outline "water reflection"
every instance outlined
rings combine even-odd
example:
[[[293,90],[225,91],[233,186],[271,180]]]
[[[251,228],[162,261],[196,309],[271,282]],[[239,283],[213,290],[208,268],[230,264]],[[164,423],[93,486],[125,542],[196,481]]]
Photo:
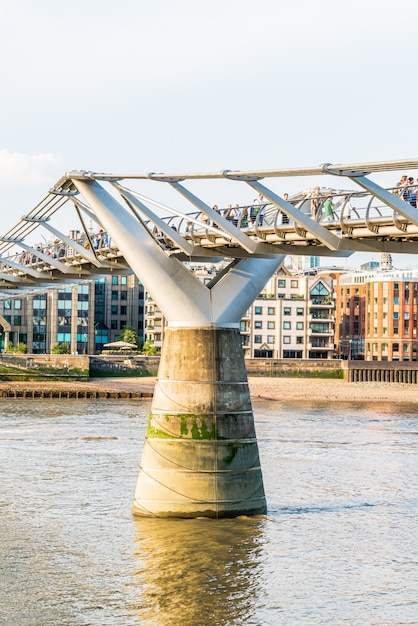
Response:
[[[256,518],[244,518],[220,520],[201,519],[187,520],[159,520],[136,518],[135,525],[137,534],[135,555],[138,565],[135,575],[137,587],[133,589],[132,612],[139,616],[141,624],[157,623],[162,625],[185,624],[189,626],[206,624],[221,625],[247,623],[255,612],[263,591],[261,570],[265,555],[265,519],[261,516]]]

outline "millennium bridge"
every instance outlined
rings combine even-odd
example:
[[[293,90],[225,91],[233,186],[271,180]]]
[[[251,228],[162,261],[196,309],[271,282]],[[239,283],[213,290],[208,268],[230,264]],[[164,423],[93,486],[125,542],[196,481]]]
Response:
[[[134,272],[160,308],[168,324],[163,347],[133,507],[134,514],[153,517],[227,517],[265,513],[266,503],[247,377],[239,330],[239,321],[286,255],[348,256],[354,252],[418,253],[418,216],[415,187],[404,183],[386,188],[371,180],[370,175],[403,172],[418,171],[418,159],[398,161],[341,165],[324,164],[308,168],[192,174],[108,174],[85,171],[68,171],[20,221],[0,238],[0,297],[7,298],[111,273]],[[258,201],[234,206],[210,205],[201,197],[222,185],[245,186]],[[223,262],[221,269],[207,285],[198,280],[185,262]],[[275,190],[286,181],[297,176],[301,191],[288,197]],[[59,226],[60,218],[71,210],[76,228],[66,235]],[[316,179],[316,188],[303,191],[305,178]],[[164,200],[167,187],[177,200],[169,205]],[[328,182],[331,176],[336,183],[332,188]],[[143,192],[152,186],[153,194]],[[327,184],[319,185],[325,175]]]

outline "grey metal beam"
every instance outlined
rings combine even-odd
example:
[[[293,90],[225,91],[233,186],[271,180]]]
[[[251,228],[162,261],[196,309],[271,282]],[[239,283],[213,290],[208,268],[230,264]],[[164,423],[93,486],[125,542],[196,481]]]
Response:
[[[45,279],[47,275],[26,265],[22,265],[22,264],[5,257],[0,257],[0,263],[3,263],[20,271],[34,278],[39,279]]]
[[[177,182],[170,182],[170,185],[175,189],[197,208],[205,214],[216,223],[230,236],[232,241],[240,244],[243,248],[249,252],[254,252],[256,248],[257,243],[226,219],[210,207],[182,185]]]
[[[160,218],[143,203],[131,193],[118,187],[117,183],[115,186],[118,190],[120,194],[125,200],[138,218],[135,209],[143,213],[149,219],[170,239],[184,252],[190,256],[192,255],[194,246],[184,239],[178,232],[173,230],[165,221]]]
[[[266,198],[304,228],[306,230],[312,234],[328,248],[331,250],[338,250],[341,240],[335,235],[303,213],[298,209],[271,190],[260,183],[256,181],[245,180],[245,182],[251,187]]]
[[[25,221],[39,223],[46,229],[53,234],[59,239],[70,247],[71,247],[81,256],[90,262],[97,267],[101,265],[100,261],[96,259],[95,255],[91,252],[73,240],[69,237],[65,235],[60,231],[52,226],[47,220],[35,218],[24,217],[23,220]]]
[[[378,185],[366,177],[362,176],[351,176],[350,179],[379,199],[398,213],[406,218],[416,225],[418,225],[418,211],[409,203]]]
[[[147,290],[151,293],[169,323],[183,325],[202,326],[211,325],[211,320],[208,316],[210,296],[209,290],[176,259],[168,256],[153,239],[135,216],[123,206],[95,180],[77,180],[73,182],[84,198],[123,252],[126,259]]]
[[[13,275],[10,275],[6,273],[2,272],[0,272],[0,279],[11,283],[18,284],[23,284],[24,282],[21,277],[17,277]]]
[[[104,229],[98,218],[93,214],[88,206],[82,202],[76,197],[72,197],[71,200],[75,206],[77,208],[84,212],[84,213],[91,221],[95,222],[98,226],[104,230]]]
[[[178,217],[182,220],[192,223],[201,228],[203,227],[205,232],[208,232],[214,235],[221,236],[230,241],[231,237],[217,227],[207,224],[203,225],[201,220],[195,218],[176,209],[174,209],[164,204],[137,192],[138,191],[133,191],[121,186],[117,183],[113,183],[113,186],[117,187],[131,194],[143,203],[147,203],[170,214]],[[195,231],[192,237],[196,237],[198,233]],[[203,236],[203,231],[201,234],[199,235]]]
[[[243,176],[260,178],[304,176],[318,176],[332,174],[336,172],[357,172],[362,173],[418,169],[418,158],[387,161],[356,163],[343,165],[326,163],[315,166],[292,168],[284,168],[264,170],[251,170],[237,171],[236,173]],[[174,173],[170,174],[160,173],[146,173],[142,174],[122,173],[99,173],[81,170],[76,170],[65,173],[56,186],[57,187],[71,179],[86,180],[113,181],[126,179],[141,180],[149,179],[164,182],[185,180],[220,179],[225,178],[225,173],[231,170],[225,170],[220,172],[204,173]]]
[[[73,273],[73,269],[67,266],[61,262],[57,259],[47,255],[42,252],[31,247],[20,240],[16,240],[16,243],[25,250],[29,252],[41,260],[48,264],[57,269],[64,274]],[[4,239],[1,240],[5,241]]]

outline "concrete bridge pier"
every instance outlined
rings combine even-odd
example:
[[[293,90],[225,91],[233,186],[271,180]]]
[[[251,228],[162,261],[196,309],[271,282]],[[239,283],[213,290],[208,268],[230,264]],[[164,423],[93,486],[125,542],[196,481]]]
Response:
[[[139,515],[165,517],[230,517],[261,514],[267,511],[252,409],[239,329],[221,328],[169,328],[165,338],[134,502],[133,512]]]
[[[89,204],[90,209],[112,236],[132,268],[151,294],[168,322],[133,507],[134,514],[153,517],[230,517],[261,514],[267,511],[239,325],[240,320],[283,259],[283,255],[267,258],[240,259],[231,263],[209,285],[204,285],[178,260],[168,255],[150,236],[142,224],[95,181],[74,179],[74,183]]]

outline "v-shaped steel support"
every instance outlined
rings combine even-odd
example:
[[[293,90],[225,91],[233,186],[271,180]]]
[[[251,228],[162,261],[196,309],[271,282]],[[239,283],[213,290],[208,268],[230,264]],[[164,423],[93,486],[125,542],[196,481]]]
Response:
[[[225,327],[236,326],[255,298],[282,261],[285,255],[279,255],[266,259],[243,259],[233,265],[212,288],[206,286],[200,281],[178,260],[167,255],[154,240],[138,219],[124,207],[96,181],[74,179],[74,184],[86,200],[92,212],[111,235],[131,267],[151,294],[170,325],[194,327],[211,326]],[[131,195],[128,200],[135,206],[135,198]]]

